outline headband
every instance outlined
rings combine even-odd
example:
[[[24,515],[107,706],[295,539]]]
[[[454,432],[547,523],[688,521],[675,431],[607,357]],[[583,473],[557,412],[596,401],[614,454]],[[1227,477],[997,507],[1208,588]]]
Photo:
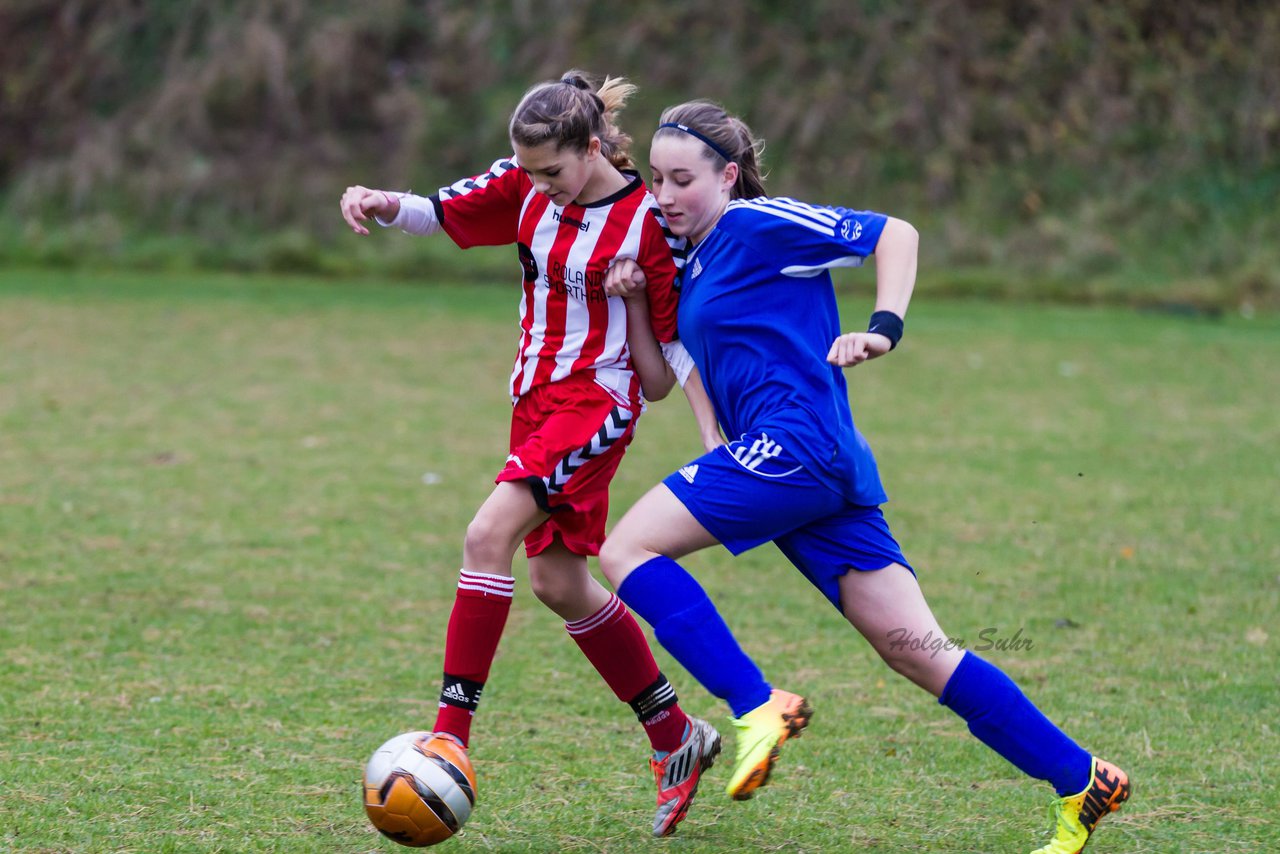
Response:
[[[666,128],[674,128],[696,138],[704,143],[723,159],[729,162],[736,162],[736,158],[732,156],[719,145],[704,134],[684,124],[673,122],[667,122],[659,125],[659,130]]]

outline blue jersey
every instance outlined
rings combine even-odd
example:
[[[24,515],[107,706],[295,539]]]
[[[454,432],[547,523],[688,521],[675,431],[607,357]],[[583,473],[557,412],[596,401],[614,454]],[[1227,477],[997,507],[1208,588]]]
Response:
[[[743,434],[761,432],[779,442],[821,481],[853,503],[870,507],[886,500],[872,452],[853,422],[843,370],[825,361],[832,343],[841,333],[835,295],[829,272],[832,267],[857,266],[874,251],[887,218],[877,213],[811,205],[784,198],[733,200],[711,232],[690,252],[683,271],[678,318],[679,336],[696,363],[726,437],[732,442]]]

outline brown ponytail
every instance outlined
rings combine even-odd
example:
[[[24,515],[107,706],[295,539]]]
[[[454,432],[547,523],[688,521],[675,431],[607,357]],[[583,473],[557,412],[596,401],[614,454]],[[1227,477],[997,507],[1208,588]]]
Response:
[[[668,108],[661,114],[660,125],[671,123],[685,126],[710,140],[722,152],[729,155],[738,166],[738,177],[732,192],[731,198],[753,198],[766,195],[759,162],[764,146],[763,141],[755,139],[751,130],[741,119],[730,114],[719,104],[704,100],[696,100]],[[709,145],[703,145],[704,156],[715,161],[717,170],[723,170],[729,161]],[[678,128],[660,126],[654,138],[685,133]]]
[[[622,132],[615,124],[616,116],[637,88],[624,78],[607,78],[597,91],[582,71],[570,70],[558,81],[538,84],[526,92],[513,114],[509,126],[509,134],[513,144],[534,148],[549,141],[581,153],[586,151],[593,136],[600,139],[602,154],[617,168],[633,168],[633,163],[629,151],[631,137]]]

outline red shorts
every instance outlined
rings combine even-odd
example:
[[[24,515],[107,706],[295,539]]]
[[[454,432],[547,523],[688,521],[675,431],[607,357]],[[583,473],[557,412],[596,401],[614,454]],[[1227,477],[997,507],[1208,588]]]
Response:
[[[557,536],[571,552],[583,555],[597,555],[603,542],[608,512],[608,488],[634,432],[634,426],[642,408],[639,401],[624,406],[588,375],[574,375],[556,382],[536,387],[516,401],[512,418],[509,457],[494,482],[521,481],[529,483],[539,507],[552,515],[525,538],[526,555],[535,556],[549,547]]]

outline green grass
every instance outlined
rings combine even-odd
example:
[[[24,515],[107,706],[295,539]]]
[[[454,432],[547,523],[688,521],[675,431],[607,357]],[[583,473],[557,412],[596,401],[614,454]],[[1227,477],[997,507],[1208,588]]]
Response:
[[[430,726],[463,529],[504,456],[515,296],[505,288],[384,286],[371,281],[0,272],[0,851],[95,852],[395,851],[366,825],[357,786],[365,757],[389,735]],[[1280,580],[1275,488],[1280,479],[1280,321],[918,300],[899,351],[850,373],[856,418],[876,449],[892,499],[887,511],[946,631],[975,645],[984,629],[1031,639],[1033,647],[987,653],[1083,745],[1126,766],[1136,785],[1131,805],[1102,825],[1097,852],[1256,852],[1280,846],[1277,656]],[[736,559],[711,551],[688,562],[775,682],[811,696],[818,711],[809,735],[786,749],[774,783],[752,802],[732,804],[719,792],[728,771],[718,766],[677,838],[648,839],[653,797],[640,731],[518,576],[517,600],[474,733],[480,805],[453,851],[1027,851],[1044,839],[1049,793],[976,743],[957,718],[891,673],[770,547]],[[692,420],[679,400],[653,405],[615,485],[614,515],[697,450]],[[723,723],[723,709],[659,650],[688,710]],[[846,318],[865,317],[868,275],[859,275],[863,297],[846,299]]]

